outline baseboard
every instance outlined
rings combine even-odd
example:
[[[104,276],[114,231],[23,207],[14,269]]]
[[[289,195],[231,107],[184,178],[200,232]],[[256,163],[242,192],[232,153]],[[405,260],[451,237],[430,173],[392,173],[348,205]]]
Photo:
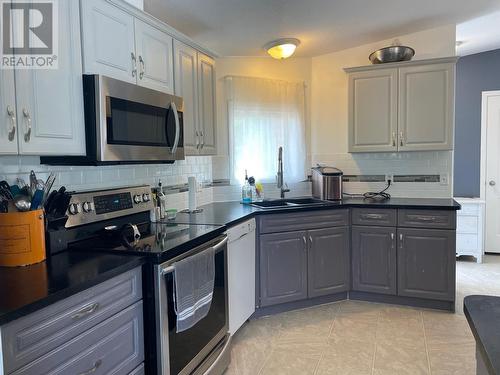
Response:
[[[455,301],[443,301],[400,296],[388,295],[365,292],[351,291],[349,294],[349,299],[354,300],[383,303],[388,304],[403,305],[408,306],[444,310],[454,312],[455,310]]]

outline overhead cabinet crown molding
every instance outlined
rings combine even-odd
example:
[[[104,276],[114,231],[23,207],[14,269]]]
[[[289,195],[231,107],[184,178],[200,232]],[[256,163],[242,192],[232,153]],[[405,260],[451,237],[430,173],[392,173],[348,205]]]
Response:
[[[373,65],[364,67],[346,68],[349,82],[349,152],[385,152],[453,150],[454,119],[455,67],[457,58],[453,58],[425,60],[399,63]]]

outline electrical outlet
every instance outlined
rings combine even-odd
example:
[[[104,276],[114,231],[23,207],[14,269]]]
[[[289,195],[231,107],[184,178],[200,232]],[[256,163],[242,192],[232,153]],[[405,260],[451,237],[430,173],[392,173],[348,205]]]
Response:
[[[448,174],[446,173],[442,174],[440,174],[440,185],[447,186],[449,182]]]
[[[394,176],[391,174],[386,174],[385,176],[385,180],[387,183],[390,179],[392,184],[393,182],[394,184]]]

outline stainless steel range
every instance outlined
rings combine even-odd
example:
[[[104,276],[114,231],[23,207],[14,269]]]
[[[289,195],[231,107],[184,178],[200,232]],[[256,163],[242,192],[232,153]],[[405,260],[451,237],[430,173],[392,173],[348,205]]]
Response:
[[[185,225],[149,222],[150,211],[153,207],[150,186],[126,188],[76,193],[72,194],[67,214],[67,222],[50,223],[47,235],[48,247],[52,253],[64,250],[100,251],[148,257],[143,269],[143,286],[145,298],[145,345],[147,374],[204,374],[217,375],[222,374],[229,364],[227,261],[227,237],[222,226],[211,225]],[[208,251],[214,252],[215,277],[211,305],[206,316],[189,329],[178,332],[174,292],[175,264],[179,261]]]

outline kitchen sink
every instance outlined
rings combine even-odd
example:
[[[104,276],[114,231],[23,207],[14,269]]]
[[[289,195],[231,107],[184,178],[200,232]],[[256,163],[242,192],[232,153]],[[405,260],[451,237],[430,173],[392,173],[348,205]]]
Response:
[[[256,202],[249,204],[252,206],[264,209],[270,209],[289,208],[307,206],[312,206],[328,204],[329,202],[313,198],[291,198],[289,199],[285,199],[267,200],[260,202]]]

